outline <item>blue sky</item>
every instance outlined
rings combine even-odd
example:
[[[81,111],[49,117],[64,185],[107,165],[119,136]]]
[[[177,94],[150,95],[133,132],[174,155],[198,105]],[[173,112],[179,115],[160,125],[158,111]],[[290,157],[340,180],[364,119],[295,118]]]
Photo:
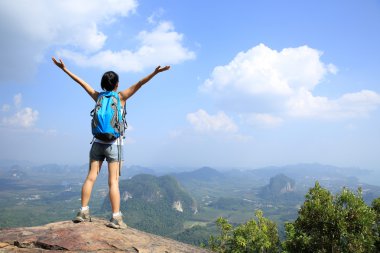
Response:
[[[147,75],[158,65],[171,65],[171,69],[156,76],[127,102],[129,129],[126,136],[125,156],[127,165],[195,167],[201,166],[250,168],[298,163],[318,163],[368,169],[380,169],[380,51],[380,2],[375,0],[361,1],[172,1],[146,1],[142,0],[96,1],[34,1],[32,6],[29,1],[0,1],[1,62],[0,67],[0,159],[15,159],[43,163],[83,164],[87,162],[91,139],[89,113],[95,104],[82,89],[52,63],[51,56],[62,58],[69,69],[99,90],[100,78],[105,71],[113,70],[119,73],[121,89],[125,89]]]

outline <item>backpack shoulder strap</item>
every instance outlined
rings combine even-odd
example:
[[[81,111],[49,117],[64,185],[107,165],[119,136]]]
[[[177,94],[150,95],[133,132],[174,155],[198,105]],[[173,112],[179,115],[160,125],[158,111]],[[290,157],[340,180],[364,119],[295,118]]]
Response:
[[[97,100],[98,100],[102,97],[108,93],[106,92],[99,92],[99,94]]]

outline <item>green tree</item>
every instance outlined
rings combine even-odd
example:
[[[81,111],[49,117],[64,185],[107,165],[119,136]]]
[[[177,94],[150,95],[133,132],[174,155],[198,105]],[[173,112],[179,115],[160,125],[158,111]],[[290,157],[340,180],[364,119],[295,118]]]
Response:
[[[309,190],[305,198],[305,202],[299,211],[299,215],[295,222],[286,224],[286,239],[283,243],[284,252],[337,252],[353,252],[357,253],[362,252],[373,252],[375,239],[373,229],[375,218],[375,212],[368,206],[364,202],[360,188],[356,194],[347,189],[343,189],[342,192],[334,196],[327,190],[322,188],[317,181],[315,186]]]
[[[234,227],[230,224],[228,222],[225,218],[221,217],[220,217],[216,220],[216,224],[220,232],[219,236],[214,237],[216,236],[211,235],[210,238],[209,242],[209,246],[211,250],[219,253],[224,253],[229,252],[229,245],[231,238],[231,232],[233,228]]]
[[[317,182],[314,188],[311,188],[305,197],[305,202],[299,211],[299,215],[294,223],[288,223],[285,225],[286,235],[286,239],[283,245],[287,252],[332,252],[337,246],[339,240],[338,229],[338,225],[336,221],[333,199],[333,195],[328,191],[320,186],[321,185]]]
[[[340,252],[353,252],[357,253],[362,252],[371,252],[374,250],[375,236],[373,229],[375,223],[376,215],[373,209],[372,209],[363,201],[361,189],[358,190],[356,194],[346,188],[344,188],[341,193],[337,195],[335,203],[338,221],[339,221],[339,226],[340,242],[339,244]]]
[[[374,211],[376,215],[374,232],[375,236],[375,244],[376,252],[380,252],[380,197],[373,200],[372,204],[372,208]]]
[[[220,231],[220,235],[216,237],[211,236],[209,243],[211,249],[216,252],[223,253],[242,253],[246,252],[259,253],[272,253],[279,252],[279,238],[276,224],[263,216],[263,212],[259,210],[255,212],[255,218],[248,221],[244,224],[242,224],[234,228],[225,218],[219,218],[216,223]]]

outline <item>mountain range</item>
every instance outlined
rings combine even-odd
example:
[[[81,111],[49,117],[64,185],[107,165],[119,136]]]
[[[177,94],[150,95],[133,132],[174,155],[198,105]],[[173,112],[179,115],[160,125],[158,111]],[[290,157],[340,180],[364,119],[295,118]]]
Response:
[[[371,172],[353,168],[345,168],[316,164],[300,164],[291,166],[273,167],[251,170],[219,170],[209,167],[203,167],[194,170],[171,172],[138,166],[123,167],[120,185],[121,207],[125,220],[130,226],[144,231],[166,236],[197,245],[207,242],[208,236],[216,232],[215,221],[218,217],[227,217],[232,224],[242,223],[252,218],[256,209],[263,209],[264,215],[277,222],[280,232],[285,222],[294,220],[308,190],[316,181],[333,193],[338,192],[344,187],[356,190],[360,187],[367,203],[380,196],[380,187],[361,182],[360,176]],[[71,219],[76,213],[80,204],[80,189],[88,170],[88,165],[72,166],[51,164],[37,166],[15,165],[3,167],[0,162],[0,227],[35,226],[55,221]],[[102,169],[94,188],[90,204],[93,215],[108,219],[111,213],[108,195],[107,170]]]

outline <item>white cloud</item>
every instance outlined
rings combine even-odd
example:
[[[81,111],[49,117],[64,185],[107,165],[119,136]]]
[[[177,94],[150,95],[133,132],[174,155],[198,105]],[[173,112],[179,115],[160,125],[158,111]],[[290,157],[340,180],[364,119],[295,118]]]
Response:
[[[379,108],[380,94],[369,90],[364,90],[352,93],[344,94],[339,99],[332,99],[328,97],[313,95],[314,88],[324,80],[328,74],[336,74],[338,70],[334,64],[326,64],[321,61],[322,52],[307,46],[293,48],[286,48],[278,52],[264,45],[260,44],[244,52],[240,52],[228,64],[215,67],[210,76],[198,89],[205,94],[217,95],[220,104],[227,106],[229,110],[234,110],[244,118],[243,122],[252,125],[280,126],[286,117],[311,118],[325,120],[355,118],[368,116],[373,111]],[[269,115],[278,114],[281,118]]]
[[[241,116],[246,123],[253,126],[257,126],[267,128],[273,128],[281,126],[283,122],[283,119],[279,117],[268,114],[260,113],[253,113],[251,114],[247,114],[241,115]]]
[[[267,94],[274,95],[282,95],[287,96],[293,94],[296,89],[305,88],[311,91],[323,78],[328,73],[336,73],[337,69],[333,64],[327,65],[320,61],[321,52],[306,46],[295,48],[286,48],[279,52],[261,44],[250,49],[246,52],[241,52],[227,65],[215,67],[210,78],[209,77],[199,89],[204,92],[227,94],[231,92],[238,93],[247,93],[253,95]]]
[[[135,11],[137,4],[137,0],[83,0],[79,1],[73,0],[62,1],[54,0],[45,0],[35,1],[31,4],[29,0],[17,0],[13,1],[0,1],[0,32],[2,35],[0,42],[1,57],[0,62],[0,81],[14,80],[14,78],[22,80],[32,75],[36,68],[37,63],[41,61],[46,50],[53,46],[67,46],[74,47],[89,52],[93,52],[102,49],[108,36],[99,30],[99,25],[113,23],[117,18],[127,16]]]
[[[21,108],[22,98],[22,94],[18,93],[13,98],[14,104],[14,108],[7,104],[2,105],[2,111],[3,115],[0,115],[0,125],[5,127],[20,128],[32,128],[35,124],[38,119],[39,112],[29,107]]]
[[[297,117],[327,119],[342,119],[364,117],[368,116],[370,112],[376,110],[380,105],[380,94],[367,90],[363,90],[359,92],[344,94],[340,98],[333,100],[328,99],[327,97],[313,96],[310,91],[302,90],[297,95],[292,97],[287,101],[286,105],[290,116]]]
[[[152,24],[156,24],[158,21],[156,20],[160,19],[165,12],[166,11],[162,8],[159,8],[159,9],[152,13],[152,15],[147,18],[147,21]]]
[[[224,112],[220,111],[216,115],[212,115],[208,114],[205,110],[201,109],[193,113],[187,114],[187,120],[189,121],[196,131],[201,132],[218,132],[235,133],[239,130],[237,126]]]
[[[33,127],[38,118],[38,111],[32,109],[32,108],[27,107],[22,109],[12,116],[10,117],[6,117],[2,118],[2,125],[6,126],[28,128]]]
[[[151,31],[142,31],[135,36],[139,44],[131,49],[121,47],[117,52],[105,47],[109,35],[107,31],[109,24],[116,22],[136,11],[138,4],[137,0],[83,0],[79,1],[73,0],[62,1],[54,0],[45,0],[35,1],[32,5],[26,0],[16,0],[14,1],[0,1],[0,32],[3,36],[0,42],[0,52],[2,56],[0,60],[0,82],[13,81],[23,81],[33,75],[47,50],[57,46],[59,55],[72,60],[81,66],[87,66],[105,69],[114,69],[118,71],[140,71],[147,67],[152,67],[161,64],[177,64],[187,60],[195,58],[195,53],[182,46],[183,34],[176,32],[173,25],[169,22],[158,23],[157,19],[165,12],[161,9],[148,18],[147,22],[157,26]]]
[[[67,50],[62,50],[58,53],[61,57],[72,60],[81,66],[88,67],[99,67],[103,69],[113,69],[117,71],[132,71],[137,72],[142,70],[147,67],[155,67],[161,64],[175,64],[195,58],[195,53],[182,46],[183,35],[176,32],[171,22],[161,22],[151,31],[143,31],[138,34],[137,38],[140,44],[138,49],[135,51],[126,50],[116,51],[106,50],[98,52],[95,54],[85,54]]]

